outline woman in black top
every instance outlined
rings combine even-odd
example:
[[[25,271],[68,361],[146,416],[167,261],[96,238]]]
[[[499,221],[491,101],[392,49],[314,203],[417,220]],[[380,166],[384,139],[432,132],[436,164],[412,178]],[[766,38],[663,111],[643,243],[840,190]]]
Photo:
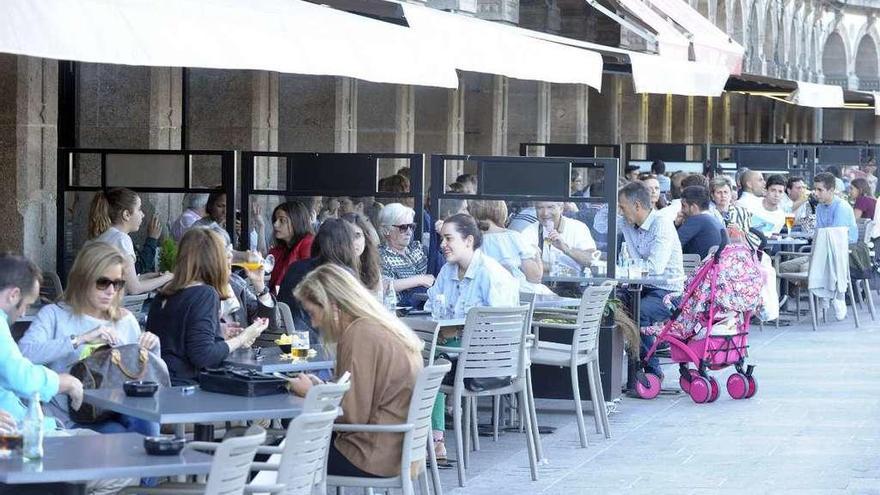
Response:
[[[260,319],[236,336],[227,338],[220,330],[220,300],[232,296],[229,286],[229,273],[223,238],[205,227],[188,230],[180,241],[174,277],[153,302],[146,327],[160,338],[162,359],[166,362],[173,382],[180,383],[197,380],[200,371],[204,368],[219,366],[232,351],[251,344],[267,326],[266,319]]]

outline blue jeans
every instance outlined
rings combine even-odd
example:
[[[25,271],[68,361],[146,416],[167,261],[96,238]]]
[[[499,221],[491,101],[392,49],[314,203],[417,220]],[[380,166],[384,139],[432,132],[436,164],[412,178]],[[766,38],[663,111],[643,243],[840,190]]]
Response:
[[[645,327],[657,323],[663,322],[667,320],[671,317],[671,311],[662,300],[670,291],[653,287],[643,287],[640,300],[639,327]],[[644,358],[655,340],[654,336],[641,335],[640,350],[640,358]],[[659,361],[655,353],[650,359],[647,364],[647,371],[653,373],[660,375],[661,373]],[[631,301],[632,293],[626,292],[626,301]]]

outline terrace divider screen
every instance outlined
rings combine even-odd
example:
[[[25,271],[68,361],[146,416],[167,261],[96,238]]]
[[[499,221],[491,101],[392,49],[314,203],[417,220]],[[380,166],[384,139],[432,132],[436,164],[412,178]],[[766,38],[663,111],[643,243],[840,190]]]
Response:
[[[251,232],[251,205],[260,198],[267,201],[273,197],[278,201],[307,197],[350,197],[412,201],[412,206],[416,213],[415,219],[421,233],[423,226],[424,198],[424,160],[424,154],[385,153],[333,153],[248,151],[241,154],[242,172],[241,205],[248,208],[249,215],[242,215],[242,232]],[[401,169],[409,169],[403,172],[409,183],[409,190],[394,192],[380,190],[381,181],[395,175]],[[247,236],[242,235],[242,248],[246,248]],[[267,204],[266,216],[272,213]]]
[[[815,148],[810,146],[782,144],[731,144],[729,145],[713,145],[711,149],[711,163],[714,169],[720,169],[726,174],[736,176],[740,170],[745,168],[763,173],[771,173],[802,177],[809,182],[816,173],[815,163]]]
[[[607,275],[613,278],[617,256],[617,188],[619,173],[619,160],[615,158],[483,156],[467,155],[432,155],[430,163],[431,178],[430,199],[430,209],[436,218],[441,218],[441,201],[479,200],[502,200],[509,203],[524,205],[539,201],[573,203],[585,214],[585,218],[575,217],[588,225],[599,249],[606,253]],[[446,185],[461,169],[463,163],[478,178],[477,192],[473,194],[450,192]],[[602,187],[589,190],[593,195],[587,196],[571,191],[572,170],[582,170],[601,179],[595,183]],[[597,228],[596,219],[604,209],[605,221]]]
[[[620,158],[621,145],[615,144],[566,143],[521,143],[519,150],[520,156],[539,157],[577,157],[600,158]]]
[[[666,173],[679,171],[702,174],[705,163],[709,156],[709,145],[704,143],[665,143],[647,142],[643,143],[635,142],[626,144],[625,152],[626,165],[634,165],[639,167],[641,171],[648,172],[653,161],[662,160],[666,165]]]
[[[74,233],[75,219],[69,218],[76,212],[88,211],[88,206],[78,202],[90,194],[116,187],[125,187],[140,193],[144,204],[144,194],[152,193],[182,195],[188,193],[206,194],[223,190],[230,204],[235,197],[237,151],[219,150],[152,150],[130,149],[74,148],[59,148],[57,156],[57,249],[57,271],[62,280],[66,280],[66,274],[81,243],[76,241],[77,236],[83,236],[82,225]],[[226,227],[232,237],[235,224],[235,208],[227,208]],[[159,206],[154,205],[156,209],[153,214],[158,214]],[[72,205],[66,204],[69,198]]]

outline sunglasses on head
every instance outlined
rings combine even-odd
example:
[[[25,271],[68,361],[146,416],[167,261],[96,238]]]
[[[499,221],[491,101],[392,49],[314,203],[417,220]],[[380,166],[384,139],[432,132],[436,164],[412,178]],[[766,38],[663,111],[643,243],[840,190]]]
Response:
[[[416,224],[412,223],[410,224],[393,225],[393,227],[397,228],[399,231],[404,232],[410,231],[410,230],[414,231],[416,227]]]
[[[120,279],[118,280],[113,280],[105,277],[101,277],[96,280],[95,285],[97,289],[101,291],[105,291],[108,287],[112,285],[115,291],[120,291],[124,288],[126,283],[125,280]]]

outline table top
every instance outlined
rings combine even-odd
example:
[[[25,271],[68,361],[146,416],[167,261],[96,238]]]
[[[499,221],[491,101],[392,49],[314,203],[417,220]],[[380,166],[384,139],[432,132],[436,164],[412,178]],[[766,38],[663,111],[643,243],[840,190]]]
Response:
[[[287,393],[255,397],[247,397],[203,391],[199,388],[190,393],[183,393],[180,387],[161,387],[154,397],[143,398],[126,396],[122,388],[88,390],[84,391],[84,402],[119,413],[162,424],[175,424],[222,421],[249,420],[267,418],[294,418],[301,412],[304,400],[296,395]]]
[[[307,358],[281,359],[281,350],[276,346],[262,347],[258,357],[256,348],[246,349],[239,349],[234,352],[224,361],[224,365],[256,370],[264,373],[283,372],[301,372],[331,369],[335,368],[335,359],[320,345],[313,346],[317,352],[315,356]]]
[[[621,285],[651,285],[666,284],[672,280],[664,277],[652,276],[642,278],[618,277],[607,277],[559,276],[543,276],[541,282],[548,283],[576,283],[590,285],[597,285],[607,281],[611,281],[616,282]]]
[[[789,238],[780,238],[768,239],[765,244],[772,245],[805,245],[810,242],[805,238],[799,237],[791,237]]]
[[[147,456],[143,446],[143,435],[135,433],[121,433],[49,437],[44,440],[44,458],[40,461],[24,461],[20,455],[0,460],[0,483],[15,484],[69,482],[81,482],[98,479],[154,477],[206,474],[210,471],[212,455],[185,448],[179,455],[167,456]]]

